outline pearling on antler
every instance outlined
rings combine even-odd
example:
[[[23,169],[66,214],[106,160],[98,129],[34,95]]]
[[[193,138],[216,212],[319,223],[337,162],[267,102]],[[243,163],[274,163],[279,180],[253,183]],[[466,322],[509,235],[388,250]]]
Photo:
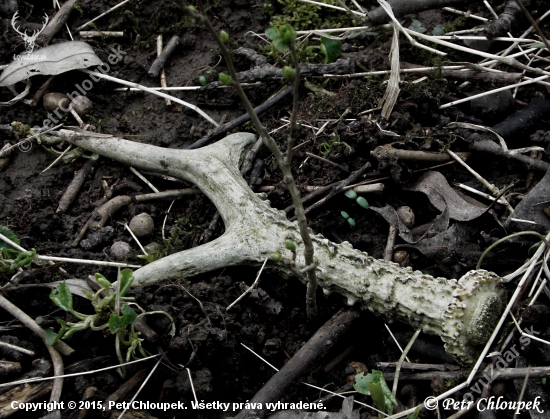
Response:
[[[167,256],[134,271],[134,285],[150,285],[165,279],[188,277],[228,266],[243,265],[260,265],[276,251],[283,257],[270,261],[268,265],[288,276],[294,276],[305,282],[303,244],[297,224],[287,220],[285,213],[271,207],[269,202],[261,200],[248,186],[238,170],[239,159],[244,148],[255,141],[255,135],[247,133],[233,134],[214,144],[195,150],[181,150],[167,149],[113,137],[94,138],[92,133],[88,133],[60,130],[59,134],[67,141],[82,148],[132,166],[172,176],[195,184],[214,204],[220,213],[226,229],[223,235],[209,243]],[[354,248],[348,243],[335,244],[320,235],[313,235],[316,275],[326,295],[332,292],[342,294],[350,305],[358,303],[363,307],[389,318],[403,321],[428,333],[439,335],[445,343],[446,350],[465,363],[473,362],[497,324],[505,302],[505,292],[497,275],[483,270],[471,271],[458,280],[437,278],[388,262],[376,259]],[[286,240],[292,240],[296,245],[296,259],[294,264],[284,263],[293,256],[285,247]]]

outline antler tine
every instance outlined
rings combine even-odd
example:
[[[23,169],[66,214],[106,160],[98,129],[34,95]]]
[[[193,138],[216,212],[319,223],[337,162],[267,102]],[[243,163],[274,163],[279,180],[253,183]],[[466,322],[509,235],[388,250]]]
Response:
[[[17,33],[21,35],[25,35],[21,32],[20,32],[16,26],[16,22],[18,18],[18,11],[16,11],[16,12],[12,18],[12,22],[11,20],[12,26]]]

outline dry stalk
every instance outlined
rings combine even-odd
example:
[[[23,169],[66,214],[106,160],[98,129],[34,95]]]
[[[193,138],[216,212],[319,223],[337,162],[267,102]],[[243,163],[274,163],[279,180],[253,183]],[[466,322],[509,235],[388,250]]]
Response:
[[[185,6],[185,12],[204,25],[215,39],[225,60],[231,79],[244,106],[262,140],[274,156],[283,174],[284,181],[291,195],[295,208],[295,214],[297,219],[301,237],[304,244],[303,248],[306,265],[307,279],[306,304],[307,314],[310,319],[317,316],[316,293],[318,283],[314,267],[314,246],[308,228],[304,210],[300,195],[291,170],[291,163],[297,132],[298,91],[300,83],[300,69],[294,43],[290,44],[290,50],[295,66],[293,107],[290,122],[290,130],[287,142],[287,149],[284,154],[261,122],[238,80],[238,76],[233,64],[231,53],[216,31],[207,17]]]

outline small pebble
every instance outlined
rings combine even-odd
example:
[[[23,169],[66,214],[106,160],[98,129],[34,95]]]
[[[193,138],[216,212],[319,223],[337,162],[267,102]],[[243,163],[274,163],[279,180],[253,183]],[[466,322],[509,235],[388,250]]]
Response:
[[[154,223],[152,217],[146,213],[142,213],[132,218],[129,225],[130,228],[136,237],[143,237],[149,235],[153,232],[154,227]]]
[[[395,251],[393,255],[393,261],[401,265],[402,263],[406,261],[409,256],[407,251],[401,250],[397,250],[399,251]]]
[[[130,245],[125,242],[120,241],[113,243],[113,244],[110,249],[110,253],[115,259],[120,261],[125,260],[131,249]]]
[[[415,216],[413,211],[410,207],[406,206],[402,206],[397,209],[397,213],[400,218],[405,225],[406,227],[411,228],[414,226],[415,222]]]

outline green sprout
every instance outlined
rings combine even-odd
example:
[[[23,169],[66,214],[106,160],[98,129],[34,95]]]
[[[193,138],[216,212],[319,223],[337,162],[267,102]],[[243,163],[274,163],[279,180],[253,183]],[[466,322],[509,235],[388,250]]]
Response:
[[[225,73],[221,72],[219,74],[219,80],[222,84],[227,85],[232,85],[232,80],[230,75],[229,75]]]
[[[207,84],[207,80],[205,76],[200,76],[199,79],[199,83],[203,86],[205,86]]]
[[[369,205],[366,199],[360,196],[356,199],[357,204],[358,204],[362,207],[366,209],[370,208],[369,207]]]
[[[291,81],[294,79],[295,75],[294,69],[292,67],[288,66],[284,66],[283,69],[283,74],[285,78],[287,81]]]
[[[225,30],[221,30],[219,35],[222,42],[226,44],[229,42],[229,35]]]
[[[29,267],[36,254],[35,248],[29,251],[21,252],[0,239],[0,272],[7,273],[14,273],[18,268],[25,267]],[[9,228],[0,225],[0,233],[19,246],[20,242],[18,238]],[[5,259],[13,259],[11,263],[6,262]]]
[[[297,35],[295,31],[290,24],[285,24],[275,28],[270,28],[266,30],[266,36],[271,40],[274,47],[280,50],[284,51],[289,49],[291,45],[295,40]]]
[[[73,308],[73,298],[69,288],[65,282],[58,285],[50,294],[50,298],[56,306],[69,313],[76,318],[77,322],[67,322],[61,319],[57,320],[61,327],[57,333],[51,328],[46,330],[45,339],[47,344],[52,345],[61,339],[66,339],[75,333],[89,328],[94,331],[107,330],[116,337],[116,352],[120,362],[128,361],[135,357],[137,349],[143,356],[147,356],[141,344],[143,340],[135,329],[135,325],[142,317],[152,314],[164,314],[171,320],[171,326],[170,335],[174,337],[175,331],[174,321],[168,313],[161,311],[144,312],[138,315],[130,305],[134,298],[125,296],[134,279],[131,269],[125,269],[120,272],[119,284],[113,284],[97,272],[94,277],[101,288],[95,293],[83,291],[92,304],[95,314],[84,314],[77,311]],[[124,360],[120,345],[128,347]],[[120,375],[125,375],[123,370]],[[120,304],[120,310],[116,309]]]
[[[368,201],[364,198],[360,196],[358,196],[356,192],[351,189],[348,189],[344,194],[346,197],[351,199],[356,200],[357,204],[366,209],[370,208],[369,207]]]
[[[349,214],[347,212],[343,211],[341,211],[341,214],[343,218],[347,220],[348,224],[352,227],[354,227],[356,224],[354,219],[350,218]]]
[[[378,370],[374,370],[365,376],[363,372],[355,376],[355,380],[354,389],[358,392],[367,396],[371,396],[377,409],[388,414],[392,413],[393,406],[397,406],[397,401],[384,380],[382,372]],[[378,418],[383,418],[382,413],[379,413]]]
[[[356,199],[358,195],[357,194],[356,192],[351,189],[348,189],[344,194],[347,198],[352,199]]]

